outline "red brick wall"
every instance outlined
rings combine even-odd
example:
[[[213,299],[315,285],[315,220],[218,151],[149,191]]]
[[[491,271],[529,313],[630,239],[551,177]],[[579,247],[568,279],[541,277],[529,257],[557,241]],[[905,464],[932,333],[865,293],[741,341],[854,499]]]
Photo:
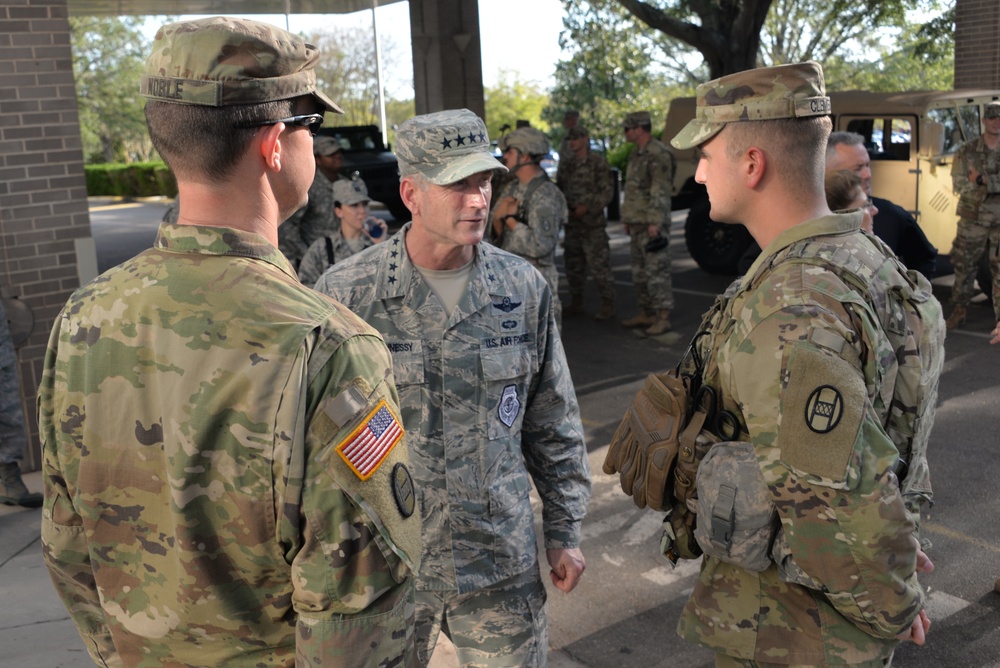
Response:
[[[23,465],[26,471],[38,469],[38,445],[35,400],[45,346],[53,321],[71,292],[79,283],[74,239],[91,236],[73,74],[66,0],[4,0],[0,7],[0,289],[5,297],[16,296],[30,306],[35,320],[32,335],[18,350],[22,395],[32,443]]]
[[[956,0],[955,58],[955,88],[1000,88],[1000,2],[996,0]]]

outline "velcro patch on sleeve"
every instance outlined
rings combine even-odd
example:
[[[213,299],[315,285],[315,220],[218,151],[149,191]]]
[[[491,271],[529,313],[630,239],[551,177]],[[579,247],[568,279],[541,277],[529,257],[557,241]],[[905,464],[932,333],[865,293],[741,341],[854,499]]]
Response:
[[[865,414],[866,388],[860,372],[848,362],[812,344],[803,342],[795,345],[790,353],[787,367],[788,383],[782,392],[780,404],[780,427],[777,441],[783,461],[795,471],[820,478],[816,482],[838,488],[848,485],[852,454],[858,441]]]
[[[386,459],[391,451],[401,440],[404,432],[402,426],[397,418],[392,412],[386,401],[382,399],[362,421],[360,425],[353,431],[337,446],[336,451],[358,478],[364,481],[369,479]]]

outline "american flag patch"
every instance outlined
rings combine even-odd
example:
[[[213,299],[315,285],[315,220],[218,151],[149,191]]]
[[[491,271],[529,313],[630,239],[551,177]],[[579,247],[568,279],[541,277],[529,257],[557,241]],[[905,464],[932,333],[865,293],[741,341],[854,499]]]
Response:
[[[402,438],[404,430],[383,399],[365,418],[362,424],[337,447],[337,452],[361,480],[366,480],[372,476],[394,447]]]

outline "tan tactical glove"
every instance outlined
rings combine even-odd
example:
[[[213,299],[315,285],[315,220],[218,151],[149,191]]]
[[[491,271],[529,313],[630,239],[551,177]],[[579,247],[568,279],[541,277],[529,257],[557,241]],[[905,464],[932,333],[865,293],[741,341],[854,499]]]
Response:
[[[667,490],[668,476],[678,452],[680,432],[686,417],[687,393],[684,382],[671,372],[648,375],[643,386],[631,403],[611,442],[602,470],[608,474],[619,473],[622,490],[633,498],[634,503],[640,508],[650,507],[655,510],[667,510],[672,504]]]

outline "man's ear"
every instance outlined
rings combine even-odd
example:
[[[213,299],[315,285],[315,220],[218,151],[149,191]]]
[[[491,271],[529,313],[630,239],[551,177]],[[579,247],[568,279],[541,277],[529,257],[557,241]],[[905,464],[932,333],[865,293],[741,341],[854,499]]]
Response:
[[[260,150],[265,163],[268,168],[276,171],[280,171],[282,167],[281,162],[283,148],[280,136],[285,128],[284,123],[278,123],[273,125],[264,126],[264,131],[260,136]]]
[[[399,191],[401,199],[405,206],[410,210],[411,214],[415,214],[417,210],[416,193],[418,186],[414,183],[412,179],[404,178],[400,183]]]
[[[764,176],[767,165],[767,161],[765,153],[759,148],[755,146],[750,146],[745,152],[740,164],[747,188],[755,189],[760,183]]]

